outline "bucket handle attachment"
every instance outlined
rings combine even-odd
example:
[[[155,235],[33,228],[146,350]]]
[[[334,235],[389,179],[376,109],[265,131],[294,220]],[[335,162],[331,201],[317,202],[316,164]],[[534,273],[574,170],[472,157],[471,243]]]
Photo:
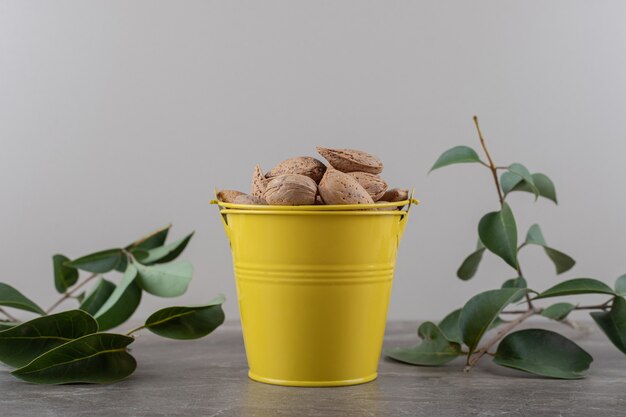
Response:
[[[230,228],[227,221],[227,215],[223,213],[222,214],[220,210],[220,217],[224,227],[225,232],[230,243]],[[218,202],[217,195],[218,191],[216,187],[214,190],[215,194],[215,199],[212,199],[208,202],[212,205],[219,205],[219,200]]]

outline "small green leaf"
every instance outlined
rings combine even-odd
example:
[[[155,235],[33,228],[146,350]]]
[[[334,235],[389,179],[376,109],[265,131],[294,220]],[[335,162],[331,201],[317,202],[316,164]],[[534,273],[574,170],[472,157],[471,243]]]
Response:
[[[182,253],[195,233],[193,232],[182,239],[166,245],[147,250],[142,249],[134,250],[132,252],[136,259],[144,265],[148,265],[156,263],[166,263],[174,260]]]
[[[619,350],[626,354],[626,300],[622,297],[615,297],[610,310],[606,312],[592,312],[590,315],[611,341]]]
[[[119,284],[94,316],[97,321],[101,331],[108,330],[120,325],[130,318],[136,310],[140,303],[142,295],[142,291],[136,283],[137,269],[131,263],[127,268]]]
[[[534,244],[538,245],[543,246],[547,245],[546,241],[540,228],[539,224],[533,224],[529,229],[526,236],[525,243],[530,244]]]
[[[195,339],[203,337],[209,334],[223,323],[225,318],[221,305],[226,300],[222,295],[210,301],[207,305],[194,307],[170,307],[157,311],[148,318],[145,323],[145,327],[154,333],[160,336],[175,339]]]
[[[541,293],[533,299],[538,299],[561,296],[579,294],[590,294],[594,293],[615,295],[614,291],[609,286],[598,280],[590,278],[577,278],[562,282]]]
[[[115,284],[101,277],[86,297],[80,304],[79,309],[93,315],[98,311],[107,300],[116,288]]]
[[[576,263],[574,259],[562,252],[548,246],[544,237],[538,224],[533,224],[528,230],[525,242],[527,244],[534,244],[543,247],[546,254],[554,264],[556,269],[556,273],[559,274],[566,272],[572,268]]]
[[[94,253],[76,259],[65,264],[67,266],[95,273],[105,273],[115,269],[121,261],[124,252],[120,249],[111,249]]]
[[[616,281],[615,286],[616,293],[623,295],[626,295],[626,275],[621,275],[623,276],[618,277]]]
[[[543,197],[552,201],[556,204],[558,204],[555,188],[553,183],[546,175],[539,173],[532,174],[533,183],[536,188],[533,189],[527,182],[523,180],[517,175],[510,172],[506,172],[502,174],[500,181],[502,190],[505,195],[506,195],[513,191],[521,191],[533,193],[538,189],[539,196]]]
[[[399,361],[413,365],[432,366],[442,365],[449,362],[463,353],[459,344],[454,342],[449,341],[439,327],[431,322],[424,322],[418,329],[418,336],[423,339],[421,343],[407,348],[393,348],[385,351],[386,356]]]
[[[532,176],[528,170],[524,165],[518,163],[514,163],[508,166],[508,171],[520,177],[529,187],[535,195],[536,200],[539,195],[539,191],[535,185],[534,180]]]
[[[533,173],[532,176],[535,187],[539,190],[539,195],[554,202],[556,204],[558,204],[556,192],[554,184],[545,174],[539,173]],[[530,191],[525,184],[521,184],[513,191]]]
[[[499,365],[547,377],[565,379],[576,379],[584,377],[585,373],[593,359],[589,354],[572,341],[557,333],[541,329],[528,329],[515,332],[508,335],[500,342],[493,361]]]
[[[164,228],[158,230],[130,244],[125,247],[126,250],[130,250],[134,248],[149,250],[158,247],[163,246],[165,242],[169,232],[171,225],[169,225]]]
[[[557,303],[550,306],[546,308],[542,311],[541,315],[545,317],[553,320],[560,321],[564,320],[568,316],[570,312],[574,310],[576,306],[570,303],[562,302],[564,303]]]
[[[468,256],[463,262],[457,271],[457,277],[463,280],[468,280],[472,278],[476,273],[486,248],[482,248],[477,250]]]
[[[136,360],[127,352],[127,346],[133,342],[134,338],[118,334],[102,333],[95,333],[73,340],[55,348],[41,355],[25,366],[13,371],[12,375],[25,381],[38,384],[96,383],[109,383],[118,381],[127,377],[133,373],[136,367]]]
[[[512,212],[508,204],[504,203],[501,211],[492,212],[485,215],[479,222],[478,231],[480,239],[487,249],[499,256],[507,263],[517,270],[517,230],[515,220]]]
[[[520,276],[520,277],[509,279],[504,282],[501,287],[502,288],[527,288],[527,282],[525,278]],[[516,302],[521,300],[524,296],[526,294],[521,294],[520,293],[519,298],[512,300],[512,302]]]
[[[156,231],[151,233],[145,237],[141,238],[125,247],[126,251],[136,250],[139,251],[146,251],[164,245],[170,229],[171,228],[171,224],[163,228],[159,229]],[[128,264],[128,260],[126,256],[123,256],[120,262],[116,267],[116,271],[124,273]]]
[[[522,182],[522,178],[518,175],[511,172],[506,171],[501,175],[500,180],[500,185],[503,192],[505,196],[515,188],[515,186]]]
[[[437,160],[429,172],[439,168],[453,164],[466,163],[480,163],[481,161],[478,155],[472,148],[465,146],[458,146],[450,149],[444,152]]]
[[[54,281],[56,290],[61,294],[66,292],[68,288],[74,285],[78,281],[79,275],[78,270],[64,265],[70,259],[61,254],[57,254],[52,257],[53,263]]]
[[[0,361],[14,367],[20,367],[27,364],[38,356],[73,339],[97,332],[98,328],[96,321],[88,314],[80,310],[71,310],[60,313],[42,317],[23,323],[4,331],[0,332]]]
[[[545,246],[544,250],[547,255],[551,260],[555,266],[557,275],[568,271],[573,268],[576,262],[575,260],[566,254],[555,249]]]
[[[469,348],[468,358],[475,349],[484,334],[498,317],[501,311],[508,305],[513,302],[528,291],[528,289],[510,288],[504,288],[493,290],[485,291],[471,298],[465,305],[462,310],[459,320],[459,325],[461,330],[463,341]]]
[[[515,278],[509,279],[503,283],[501,288],[527,288],[527,282],[525,278],[523,277],[519,277]]]
[[[461,331],[459,325],[459,320],[462,309],[459,308],[453,311],[443,318],[438,325],[440,329],[444,334],[447,340],[461,344],[462,342],[462,338]]]
[[[192,264],[186,261],[179,261],[170,263],[150,266],[144,266],[139,263],[135,263],[138,273],[138,284],[142,289],[151,294],[162,297],[174,297],[179,296],[185,293],[192,278],[193,270]]]
[[[6,306],[43,315],[46,313],[41,308],[10,285],[4,283],[0,283],[0,306]]]

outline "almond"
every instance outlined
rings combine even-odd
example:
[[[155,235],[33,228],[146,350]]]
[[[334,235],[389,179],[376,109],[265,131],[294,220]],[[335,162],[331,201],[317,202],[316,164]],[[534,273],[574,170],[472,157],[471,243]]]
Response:
[[[243,192],[235,190],[222,190],[217,193],[217,197],[219,201],[229,203],[234,203],[234,201],[236,197],[242,195],[246,195]]]
[[[317,192],[317,185],[314,180],[307,176],[296,174],[285,174],[273,178],[267,183],[267,187],[264,196],[267,201],[270,205],[314,205]]]
[[[372,204],[373,200],[369,194],[359,183],[354,177],[335,169],[329,168],[320,182],[319,187],[319,192],[323,200],[327,204]]]
[[[318,153],[328,160],[331,166],[336,169],[343,172],[365,172],[375,174],[380,174],[383,170],[383,162],[377,157],[362,151],[351,149],[333,149],[320,147],[316,147]]]
[[[272,178],[280,175],[291,174],[295,174],[304,175],[311,178],[318,184],[326,170],[326,166],[320,161],[312,157],[302,156],[304,157],[296,157],[285,160],[280,163],[265,174],[265,178]]]
[[[364,172],[351,172],[347,174],[356,179],[359,183],[370,195],[374,201],[379,200],[385,193],[388,187],[387,183],[377,175]]]
[[[390,202],[394,202],[408,200],[409,197],[408,192],[409,191],[405,189],[394,188],[387,190],[383,196],[382,195],[381,200],[389,201]]]
[[[235,204],[239,204],[260,205],[267,205],[267,201],[263,198],[250,195],[243,194],[238,196],[237,196],[234,201]]]
[[[256,165],[253,173],[252,180],[252,184],[251,195],[263,198],[267,185],[267,183],[270,181],[265,178],[259,165]]]

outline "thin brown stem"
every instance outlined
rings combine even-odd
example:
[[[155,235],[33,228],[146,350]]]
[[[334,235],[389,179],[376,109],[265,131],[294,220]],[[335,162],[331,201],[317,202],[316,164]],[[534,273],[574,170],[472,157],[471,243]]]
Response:
[[[496,186],[500,204],[503,205],[504,203],[504,197],[500,188],[497,172],[497,168],[492,159],[486,146],[482,132],[479,124],[478,117],[474,116],[473,118],[478,134],[481,145],[484,151],[489,163],[487,166],[491,170],[494,181]]]
[[[61,304],[63,302],[68,299],[72,297],[74,293],[96,277],[99,275],[97,273],[93,273],[93,274],[67,292],[49,308],[46,310],[46,314],[48,314]]]
[[[9,320],[10,321],[15,322],[19,321],[18,319],[13,316],[5,310],[1,308],[0,309],[0,313],[4,314]]]
[[[493,338],[486,342],[484,346],[476,351],[473,356],[469,359],[465,368],[465,371],[469,371],[472,367],[476,365],[481,358],[501,339],[513,329],[525,320],[535,314],[536,314],[536,310],[530,309],[520,316],[503,327]]]

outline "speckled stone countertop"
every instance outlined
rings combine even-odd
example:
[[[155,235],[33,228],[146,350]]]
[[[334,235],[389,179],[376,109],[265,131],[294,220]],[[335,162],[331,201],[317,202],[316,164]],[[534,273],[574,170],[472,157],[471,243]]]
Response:
[[[463,364],[461,359],[441,368],[412,367],[381,358],[378,380],[358,386],[334,388],[295,388],[266,385],[248,380],[244,350],[239,323],[228,322],[208,337],[197,341],[175,341],[160,338],[149,333],[142,333],[132,347],[139,364],[137,371],[127,381],[105,386],[76,385],[70,386],[40,386],[24,383],[11,377],[6,368],[0,366],[0,417],[142,416],[151,417],[164,416],[277,417],[336,416],[341,417],[394,416],[566,416],[597,417],[626,416],[626,357],[611,344],[602,333],[590,324],[591,333],[576,332],[556,324],[548,327],[558,329],[577,342],[595,358],[587,379],[568,381],[539,378],[493,365],[486,357],[478,368],[469,373],[462,372]],[[388,324],[385,345],[389,347],[415,343],[417,323],[393,322]]]

